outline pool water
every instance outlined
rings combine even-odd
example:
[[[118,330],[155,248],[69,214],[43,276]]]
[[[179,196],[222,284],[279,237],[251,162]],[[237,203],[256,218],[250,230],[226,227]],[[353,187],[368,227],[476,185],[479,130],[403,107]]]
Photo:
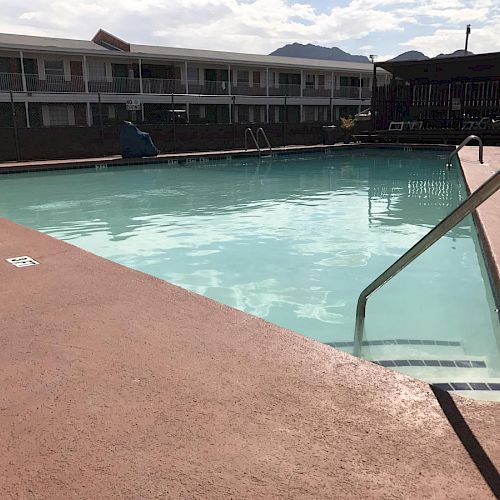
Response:
[[[352,351],[355,305],[360,291],[454,208],[466,194],[458,167],[445,169],[446,152],[368,149],[328,154],[308,154],[259,160],[255,158],[174,164],[5,175],[0,178],[0,215],[113,260],[169,281],[341,349]],[[366,318],[366,342],[361,356],[432,382],[480,383],[500,381],[499,332],[498,319],[472,220],[470,216],[369,299]],[[479,387],[463,391],[477,397],[491,397],[492,387]]]

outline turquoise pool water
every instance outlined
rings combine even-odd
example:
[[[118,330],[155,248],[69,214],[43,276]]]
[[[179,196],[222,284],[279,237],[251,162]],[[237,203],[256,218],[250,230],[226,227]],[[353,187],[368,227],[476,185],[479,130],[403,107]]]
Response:
[[[330,154],[296,155],[285,158],[231,160],[93,170],[64,171],[8,175],[0,177],[0,215],[39,230],[110,259],[161,278],[319,340],[349,350],[353,335],[355,304],[360,291],[458,204],[465,194],[458,168],[445,169],[446,152],[428,151],[368,150]],[[472,220],[468,218],[377,293],[369,300],[366,321],[367,341],[363,356],[378,360],[408,360],[437,359],[484,360],[480,380],[500,378],[498,322]],[[433,382],[450,382],[449,371],[416,365],[411,373]],[[470,369],[459,379],[468,381],[479,372]],[[428,342],[438,340],[446,343],[438,347]]]

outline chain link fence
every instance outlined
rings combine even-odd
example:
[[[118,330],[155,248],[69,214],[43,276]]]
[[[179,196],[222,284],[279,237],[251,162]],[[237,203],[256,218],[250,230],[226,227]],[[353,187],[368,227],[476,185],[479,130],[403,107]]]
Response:
[[[260,126],[264,127],[273,146],[282,146],[290,144],[316,144],[325,141],[322,126],[331,124],[341,112],[352,114],[357,111],[357,107],[341,109],[325,105],[306,106],[292,105],[238,104],[235,99],[231,104],[197,104],[175,103],[175,96],[165,102],[141,102],[137,100],[132,107],[124,98],[122,102],[104,102],[115,100],[103,95],[97,94],[97,102],[15,102],[15,94],[11,95],[11,102],[0,102],[0,138],[5,146],[0,153],[0,160],[22,160],[99,156],[119,153],[119,129],[124,120],[133,122],[143,130],[151,133],[153,139],[162,152],[177,152],[244,148],[244,130],[249,126],[255,131]]]

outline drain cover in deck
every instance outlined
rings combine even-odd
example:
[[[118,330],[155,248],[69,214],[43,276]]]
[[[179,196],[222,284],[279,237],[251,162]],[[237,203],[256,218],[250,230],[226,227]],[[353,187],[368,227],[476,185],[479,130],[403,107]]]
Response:
[[[30,266],[37,265],[40,264],[32,258],[28,256],[21,256],[19,257],[7,258],[6,261],[17,267],[26,267]]]

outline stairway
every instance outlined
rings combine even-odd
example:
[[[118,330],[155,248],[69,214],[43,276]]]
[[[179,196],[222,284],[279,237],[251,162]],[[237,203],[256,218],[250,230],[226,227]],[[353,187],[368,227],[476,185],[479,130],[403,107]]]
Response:
[[[476,399],[493,400],[500,401],[500,370],[498,366],[491,366],[487,356],[468,355],[460,341],[449,341],[410,339],[385,339],[383,340],[363,341],[362,354],[363,358],[377,364],[427,382],[439,388]],[[331,342],[327,345],[352,353],[353,342]]]

